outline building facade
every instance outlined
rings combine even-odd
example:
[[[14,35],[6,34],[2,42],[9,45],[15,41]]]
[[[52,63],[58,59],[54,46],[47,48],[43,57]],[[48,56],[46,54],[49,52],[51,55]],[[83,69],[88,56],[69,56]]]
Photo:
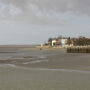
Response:
[[[61,38],[63,39],[52,39],[51,42],[51,46],[62,46],[62,47],[67,45],[67,39],[65,38]]]

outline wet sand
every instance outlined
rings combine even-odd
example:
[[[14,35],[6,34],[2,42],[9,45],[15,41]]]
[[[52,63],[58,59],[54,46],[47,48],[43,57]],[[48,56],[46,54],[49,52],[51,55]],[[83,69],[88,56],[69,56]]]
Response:
[[[0,90],[90,90],[90,73],[82,72],[74,72],[58,71],[50,71],[46,70],[30,69],[22,68],[0,67]]]
[[[69,69],[82,70],[86,70],[90,71],[90,54],[80,53],[66,53],[66,50],[64,49],[43,49],[43,50],[28,48],[30,49],[22,49],[18,50],[14,51],[16,50],[12,51],[16,53],[9,52],[9,53],[4,52],[6,53],[0,53],[0,64],[10,64],[23,67],[34,68],[42,68],[57,69]]]
[[[41,50],[37,49],[31,49],[29,48],[25,49],[25,48],[20,49],[14,48],[14,50],[12,50],[16,53],[10,53],[12,52],[6,53],[0,53],[0,90],[90,90],[90,54],[78,54],[76,53],[72,54],[66,53],[66,50],[64,49],[45,49]]]

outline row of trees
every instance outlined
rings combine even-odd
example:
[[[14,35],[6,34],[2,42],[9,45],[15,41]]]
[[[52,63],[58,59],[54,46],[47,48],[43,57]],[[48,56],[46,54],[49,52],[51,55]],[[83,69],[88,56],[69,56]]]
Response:
[[[67,42],[69,45],[72,44],[75,46],[83,46],[90,45],[90,38],[86,38],[86,37],[81,36],[77,38],[70,38],[70,36],[67,40]]]
[[[67,39],[67,45],[72,45],[73,44],[75,46],[83,46],[90,45],[90,38],[87,38],[83,36],[80,36],[76,38],[66,37],[60,36],[56,38],[49,38],[48,41],[50,45],[53,39],[59,40],[62,39]]]

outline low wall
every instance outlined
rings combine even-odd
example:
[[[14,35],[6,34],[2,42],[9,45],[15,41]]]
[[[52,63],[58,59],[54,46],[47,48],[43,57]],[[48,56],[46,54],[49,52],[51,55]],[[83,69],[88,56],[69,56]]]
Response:
[[[67,49],[67,53],[90,53],[90,47],[70,47],[68,48]]]

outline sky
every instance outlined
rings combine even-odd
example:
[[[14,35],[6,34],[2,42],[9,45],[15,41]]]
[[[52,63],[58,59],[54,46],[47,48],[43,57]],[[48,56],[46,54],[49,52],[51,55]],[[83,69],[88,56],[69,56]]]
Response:
[[[35,44],[46,43],[49,37],[56,37],[60,35],[65,36],[69,36],[74,37],[83,36],[90,37],[90,0],[0,0],[0,43],[1,45],[6,44]]]

